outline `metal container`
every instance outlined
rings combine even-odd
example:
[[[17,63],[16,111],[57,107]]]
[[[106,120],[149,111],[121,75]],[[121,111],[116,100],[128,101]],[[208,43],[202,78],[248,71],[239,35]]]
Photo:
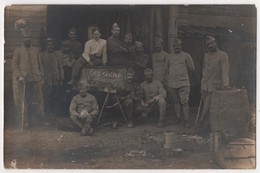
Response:
[[[164,141],[164,148],[166,149],[170,149],[174,147],[174,139],[175,133],[173,132],[165,132],[164,135],[165,140]]]

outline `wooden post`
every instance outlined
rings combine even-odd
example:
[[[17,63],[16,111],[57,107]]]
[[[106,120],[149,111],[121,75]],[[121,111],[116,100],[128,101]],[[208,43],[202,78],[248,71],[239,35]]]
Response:
[[[168,50],[170,54],[173,50],[173,41],[176,37],[177,39],[178,25],[179,8],[177,5],[173,5],[169,6],[169,20],[168,41]]]

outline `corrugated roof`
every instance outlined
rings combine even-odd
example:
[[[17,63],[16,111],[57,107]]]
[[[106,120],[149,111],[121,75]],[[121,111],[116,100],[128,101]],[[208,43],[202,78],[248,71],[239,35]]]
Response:
[[[182,25],[178,27],[178,34],[183,35],[183,34],[187,36],[203,37],[206,35],[212,35],[217,37],[221,39],[227,39],[225,38],[234,39],[240,39],[244,41],[255,41],[253,34],[234,28],[224,27],[208,27],[202,26],[186,25]]]

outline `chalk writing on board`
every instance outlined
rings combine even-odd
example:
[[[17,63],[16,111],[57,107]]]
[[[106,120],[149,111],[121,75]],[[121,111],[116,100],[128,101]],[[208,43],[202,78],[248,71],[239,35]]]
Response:
[[[126,68],[120,67],[95,67],[97,68],[92,67],[94,68],[82,69],[81,76],[81,82],[83,82],[87,84],[90,88],[92,90],[99,91],[116,93],[116,88],[125,88],[126,70]]]

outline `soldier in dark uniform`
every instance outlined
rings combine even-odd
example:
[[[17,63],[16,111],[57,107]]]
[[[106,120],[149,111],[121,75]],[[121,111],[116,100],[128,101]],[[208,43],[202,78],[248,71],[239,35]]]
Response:
[[[68,46],[68,50],[71,57],[71,58],[76,59],[80,58],[79,57],[82,53],[83,52],[82,45],[76,40],[77,32],[75,28],[71,28],[69,31],[68,35],[69,39],[67,40],[62,42],[62,46],[64,45]]]
[[[134,70],[130,69],[129,69],[127,73],[127,80],[126,85],[124,90],[118,91],[118,95],[123,107],[125,113],[128,118],[128,127],[131,128],[134,126],[133,120],[134,120],[133,114],[134,115],[135,113],[135,115],[139,113],[140,114],[142,109],[141,104],[141,103],[143,96],[142,91],[139,85],[134,80]]]
[[[136,82],[140,83],[144,81],[144,71],[148,66],[149,56],[145,53],[144,52],[143,43],[139,41],[136,41],[135,43],[136,51],[135,60],[134,58],[134,63],[133,67],[135,71],[135,78]]]
[[[124,47],[123,47],[122,43],[119,38],[120,30],[120,28],[117,23],[114,23],[111,31],[112,35],[107,39],[107,51],[108,61],[108,65],[113,66],[128,66],[128,62],[127,62],[125,57],[123,56],[127,51],[128,50]]]

